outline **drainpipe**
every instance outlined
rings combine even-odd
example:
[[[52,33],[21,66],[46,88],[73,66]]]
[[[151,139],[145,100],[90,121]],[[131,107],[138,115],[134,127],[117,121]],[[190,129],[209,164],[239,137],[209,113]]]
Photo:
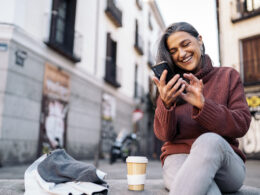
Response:
[[[96,19],[95,34],[95,46],[94,52],[95,50],[94,59],[94,73],[95,77],[97,75],[98,57],[98,44],[99,26],[99,14],[100,0],[96,0],[97,4],[96,13]],[[101,147],[102,141],[102,130],[100,127],[99,138],[98,143],[97,150],[94,156],[94,164],[98,169],[99,163],[99,159]],[[101,105],[100,112],[102,116],[102,107]],[[102,125],[102,120],[101,122],[101,127]]]
[[[220,42],[220,30],[219,15],[219,0],[216,0],[216,13],[217,19],[216,17],[217,21],[217,25],[218,37],[218,43],[219,57],[220,66],[224,66],[222,64],[222,60],[221,56],[222,56],[221,52],[221,48],[219,47],[221,47]]]
[[[96,11],[96,19],[95,34],[95,46],[94,44],[95,50],[94,48],[95,53],[94,56],[95,54],[94,59],[94,73],[95,77],[97,74],[98,58],[97,60],[98,56],[98,44],[99,28],[99,14],[100,0],[96,0],[97,4],[96,2],[97,6]]]

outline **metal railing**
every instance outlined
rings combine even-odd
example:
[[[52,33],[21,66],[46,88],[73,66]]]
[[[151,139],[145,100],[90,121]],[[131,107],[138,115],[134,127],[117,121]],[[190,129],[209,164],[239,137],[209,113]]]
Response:
[[[104,80],[111,84],[112,85],[116,87],[120,87],[121,86],[117,79],[118,79],[117,72],[117,67],[115,63],[111,58],[112,57],[106,57],[106,63],[105,61],[106,67],[105,72],[105,76]]]

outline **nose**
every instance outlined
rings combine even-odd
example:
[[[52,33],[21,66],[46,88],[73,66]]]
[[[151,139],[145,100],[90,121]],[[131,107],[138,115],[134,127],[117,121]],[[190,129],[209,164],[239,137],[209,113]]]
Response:
[[[186,55],[186,53],[184,49],[180,48],[179,51],[179,60],[182,61]]]

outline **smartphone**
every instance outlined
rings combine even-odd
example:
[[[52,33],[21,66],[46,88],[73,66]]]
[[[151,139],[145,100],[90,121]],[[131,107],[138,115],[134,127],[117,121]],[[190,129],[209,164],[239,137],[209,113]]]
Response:
[[[159,80],[162,74],[165,69],[167,70],[166,83],[168,83],[171,79],[172,77],[173,79],[174,74],[173,72],[166,61],[163,61],[159,63],[154,65],[154,66],[151,67],[151,68],[153,71],[155,75]]]

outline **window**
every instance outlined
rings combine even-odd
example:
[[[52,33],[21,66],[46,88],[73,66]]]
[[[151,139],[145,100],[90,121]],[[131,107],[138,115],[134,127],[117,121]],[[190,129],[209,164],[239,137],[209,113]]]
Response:
[[[141,77],[140,72],[140,68],[137,63],[135,66],[134,79],[134,98],[137,100],[143,101],[144,89],[144,87],[140,84],[143,82],[140,82],[140,78],[141,80],[140,75]]]
[[[135,67],[134,78],[134,98],[137,98],[138,96],[138,66],[136,63]]]
[[[75,33],[74,28],[75,24],[76,6],[76,0],[53,0],[52,10],[51,23],[49,40],[46,43],[48,46],[54,49],[58,52],[76,62],[80,61],[80,58],[75,55],[73,49],[74,51],[74,39]]]
[[[242,64],[243,70],[244,84],[246,85],[250,85],[259,84],[260,82],[260,36],[256,36],[258,37],[253,37],[243,40],[242,41],[242,59],[243,57]]]
[[[251,12],[256,10],[260,8],[260,1],[258,0],[243,0],[245,1],[241,1],[243,2],[244,12]]]
[[[111,39],[111,34],[109,33],[107,33],[107,43],[106,60],[106,65],[105,76],[104,80],[115,87],[120,87],[120,85],[117,81],[117,70],[116,65],[117,47],[117,42]]]
[[[107,0],[107,6],[105,10],[105,12],[107,15],[115,25],[117,27],[122,27],[122,12],[117,6],[117,2],[114,0]]]
[[[260,0],[237,0],[236,3],[236,13],[234,17],[232,18],[232,22],[234,23],[248,18],[253,17],[260,14]]]
[[[148,53],[147,51],[148,55],[148,59],[147,62],[150,68],[151,67],[154,65],[154,62],[151,50],[151,44],[152,43],[148,42]]]
[[[135,26],[135,42],[134,46],[138,54],[142,55],[144,54],[143,51],[143,40],[139,33],[139,27],[138,22],[136,19]]]

